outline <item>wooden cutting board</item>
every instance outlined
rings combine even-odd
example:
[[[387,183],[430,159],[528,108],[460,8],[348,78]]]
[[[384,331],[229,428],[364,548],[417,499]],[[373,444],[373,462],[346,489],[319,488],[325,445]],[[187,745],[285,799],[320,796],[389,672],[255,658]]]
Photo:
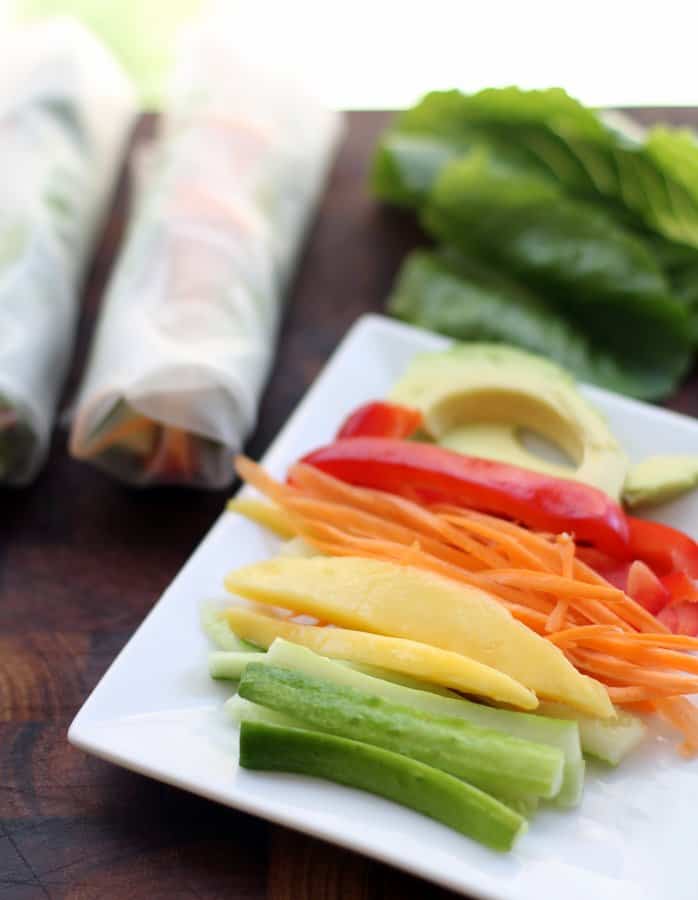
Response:
[[[57,430],[47,466],[33,487],[19,491],[0,490],[0,900],[129,898],[154,900],[186,897],[285,900],[371,900],[445,898],[451,894],[387,867],[282,829],[88,757],[66,743],[65,731],[80,705],[221,510],[227,491],[211,493],[164,489],[131,491],[67,456],[65,432]],[[351,323],[363,312],[380,311],[403,254],[424,239],[407,216],[376,206],[366,188],[367,167],[375,141],[389,113],[350,113],[348,133],[336,164],[290,300],[274,373],[260,410],[259,426],[247,449],[255,457],[261,455]],[[76,361],[65,396],[72,397],[98,304],[123,228],[129,185],[123,180],[89,279]],[[694,374],[667,405],[682,412],[698,416],[698,376]],[[644,123],[660,120],[698,125],[698,110],[647,110],[633,113]],[[148,119],[138,128],[141,137],[153,127]]]

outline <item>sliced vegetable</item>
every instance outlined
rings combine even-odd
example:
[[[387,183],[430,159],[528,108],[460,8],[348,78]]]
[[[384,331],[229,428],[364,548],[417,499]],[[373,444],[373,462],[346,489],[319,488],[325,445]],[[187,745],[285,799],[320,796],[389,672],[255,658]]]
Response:
[[[344,737],[349,737],[402,754],[453,774],[485,790],[499,792],[509,796],[528,796],[556,797],[562,782],[564,758],[560,749],[531,742],[472,725],[461,719],[435,716],[345,687],[341,687],[294,671],[273,666],[251,663],[246,667],[239,685],[239,694],[242,698],[296,718],[306,727]]]
[[[452,346],[446,350],[416,354],[390,392],[391,398],[399,402],[410,401],[424,415],[424,431],[439,444],[452,446],[454,429],[493,426],[510,429],[509,459],[489,454],[487,442],[481,442],[477,452],[469,452],[467,447],[451,447],[462,454],[497,459],[527,469],[545,472],[566,480],[574,479],[598,488],[615,500],[619,499],[628,468],[627,456],[603,417],[583,395],[568,372],[548,360],[517,348],[488,343],[471,342]],[[516,439],[516,428],[523,428],[545,438],[559,449],[567,460],[567,466],[546,464]],[[506,442],[490,431],[489,436],[499,450]]]
[[[667,525],[645,519],[627,516],[629,530],[630,554],[633,559],[639,559],[646,563],[659,575],[666,575],[673,571],[680,571],[692,578],[698,578],[698,543],[684,533]]]
[[[562,806],[575,806],[579,801],[583,787],[584,765],[581,753],[578,727],[574,722],[489,707],[457,696],[443,696],[432,693],[429,684],[415,681],[409,686],[393,683],[382,677],[373,676],[346,666],[313,652],[306,648],[279,638],[274,641],[264,659],[269,664],[296,671],[337,685],[352,687],[367,694],[380,697],[413,709],[439,716],[459,718],[476,726],[501,732],[530,741],[555,747],[563,752],[565,759],[562,786],[555,802]]]
[[[227,713],[233,722],[239,726],[246,722],[259,723],[290,728],[302,728],[302,724],[292,717],[279,713],[255,703],[243,699],[236,695],[225,704]],[[539,806],[539,798],[533,795],[511,797],[499,794],[489,794],[524,817],[529,818],[535,813]],[[560,794],[550,802],[555,806],[563,806],[568,804],[560,804]]]
[[[527,709],[534,709],[539,704],[534,693],[512,678],[498,670],[459,653],[455,653],[412,640],[338,628],[330,628],[299,624],[239,607],[231,607],[227,613],[230,628],[238,635],[268,648],[278,636],[310,648],[327,656],[364,664],[382,666],[429,682]]]
[[[610,716],[613,710],[604,687],[594,680],[580,675],[557,648],[514,619],[497,601],[485,592],[412,567],[369,559],[316,557],[311,559],[277,559],[250,565],[228,575],[225,582],[228,590],[255,601],[307,613],[346,628],[359,629],[415,640],[468,656],[509,675],[542,697],[558,700],[595,715]]]
[[[630,467],[623,489],[623,501],[632,508],[643,505],[648,505],[666,502],[698,487],[698,455],[652,456],[642,462]]]
[[[259,661],[265,655],[257,651],[229,651],[220,650],[209,653],[209,674],[215,679],[238,681],[241,676],[247,664],[251,662]]]
[[[337,439],[364,436],[369,436],[399,438],[406,438],[412,435],[420,426],[422,422],[422,416],[419,410],[404,406],[386,402],[372,402],[360,407],[348,417],[337,433]]]
[[[463,455],[434,445],[380,438],[355,438],[350,440],[341,440],[308,454],[302,461],[348,483],[390,492],[430,503],[445,503],[493,512],[522,522],[531,527],[552,532],[572,531],[579,540],[587,541],[612,555],[622,558],[628,557],[628,539],[625,515],[618,505],[599,490],[590,486],[501,463]]]
[[[628,594],[652,614],[657,615],[666,605],[670,598],[669,592],[659,579],[646,564],[639,560],[635,560],[631,565],[629,569],[626,589]]]
[[[616,715],[609,719],[602,719],[581,715],[568,707],[553,703],[541,704],[540,710],[542,715],[577,721],[583,752],[615,767],[640,744],[646,735],[647,727],[640,718],[624,710],[616,709]]]
[[[285,728],[260,723],[244,722],[241,729],[240,742],[240,766],[250,769],[291,772],[323,778],[373,793],[411,808],[443,823],[461,833],[497,850],[509,850],[518,836],[526,831],[526,822],[519,814],[476,788],[438,770],[403,756],[356,741],[306,730]]]

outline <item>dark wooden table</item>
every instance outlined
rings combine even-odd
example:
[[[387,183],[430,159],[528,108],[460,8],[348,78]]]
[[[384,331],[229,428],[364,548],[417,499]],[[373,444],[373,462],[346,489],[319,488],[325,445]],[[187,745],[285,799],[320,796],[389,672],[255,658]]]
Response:
[[[453,895],[387,867],[93,759],[66,744],[66,730],[78,708],[220,511],[227,494],[171,490],[131,491],[67,456],[65,433],[56,431],[48,465],[33,487],[20,491],[0,491],[0,900],[131,898],[241,898],[279,900],[365,900],[445,898]],[[421,238],[407,218],[375,206],[365,187],[367,164],[376,136],[389,117],[383,113],[354,113],[300,271],[288,310],[276,367],[260,411],[259,426],[247,449],[258,457],[265,449],[352,322],[363,312],[380,310],[400,259]],[[65,396],[70,398],[80,370],[86,340],[123,225],[126,185],[122,183],[113,214],[89,279],[76,361]],[[698,416],[698,380],[694,375],[670,402],[671,407]],[[646,110],[641,118],[698,124],[698,111]]]

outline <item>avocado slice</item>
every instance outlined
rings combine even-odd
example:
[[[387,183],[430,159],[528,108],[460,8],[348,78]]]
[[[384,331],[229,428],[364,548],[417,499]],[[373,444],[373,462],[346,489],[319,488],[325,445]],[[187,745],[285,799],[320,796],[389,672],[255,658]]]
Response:
[[[615,499],[619,499],[628,469],[627,457],[603,418],[580,393],[573,378],[563,369],[546,359],[506,345],[473,342],[457,344],[446,351],[418,354],[390,393],[390,400],[419,408],[423,413],[425,431],[429,437],[459,451],[504,461],[593,485]],[[573,462],[572,466],[548,462],[530,452],[521,442],[521,431],[525,427],[554,443]]]
[[[563,478],[574,478],[575,467],[571,461],[557,463],[546,459],[530,451],[523,442],[525,430],[517,425],[502,423],[483,423],[463,424],[446,433],[439,441],[442,446],[463,454],[487,458],[515,465]]]
[[[650,457],[640,463],[630,466],[623,489],[623,500],[630,507],[663,503],[693,489],[698,487],[698,455],[668,455]]]

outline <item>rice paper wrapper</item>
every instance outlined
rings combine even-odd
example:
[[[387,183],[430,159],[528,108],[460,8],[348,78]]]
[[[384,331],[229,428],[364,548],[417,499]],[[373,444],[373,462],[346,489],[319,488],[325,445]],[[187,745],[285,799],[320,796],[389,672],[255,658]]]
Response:
[[[109,55],[87,31],[71,20],[56,20],[10,30],[0,41],[0,482],[21,484],[31,480],[45,457],[60,391],[71,354],[82,278],[101,224],[135,112],[135,97],[129,82]]]
[[[276,72],[248,57],[226,37],[231,29],[209,25],[194,32],[178,63],[157,146],[150,154],[124,248],[107,292],[76,409],[70,450],[131,484],[183,483],[215,488],[228,484],[233,478],[232,458],[255,424],[260,397],[272,363],[283,302],[310,221],[317,205],[341,130],[341,116],[323,107],[285,73]]]

